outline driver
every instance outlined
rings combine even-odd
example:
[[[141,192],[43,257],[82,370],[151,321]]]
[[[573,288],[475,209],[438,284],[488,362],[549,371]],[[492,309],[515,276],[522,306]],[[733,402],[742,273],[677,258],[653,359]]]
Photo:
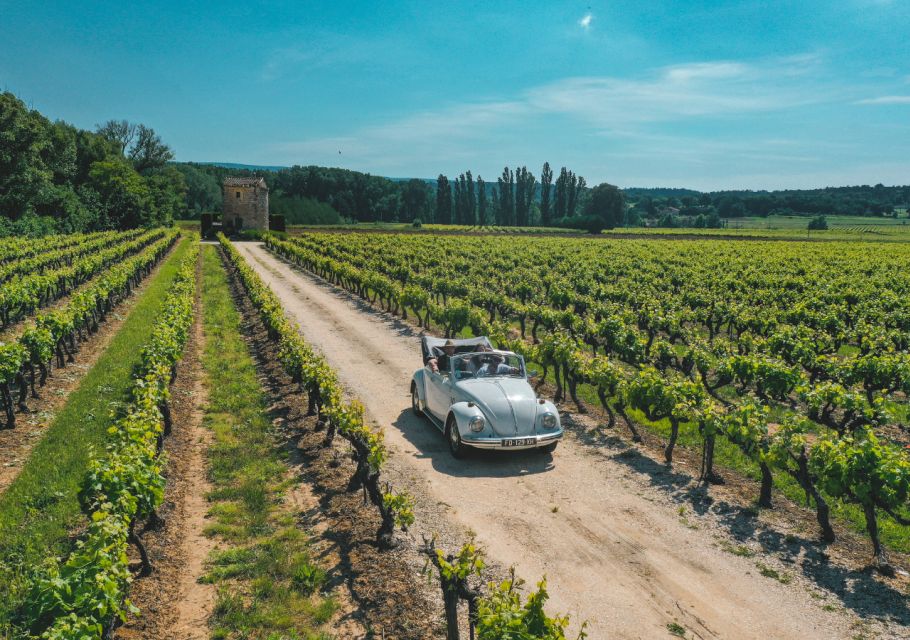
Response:
[[[484,365],[480,367],[476,373],[478,377],[486,376],[513,375],[519,374],[520,370],[516,367],[510,366],[504,362],[504,358],[498,354],[493,354],[488,356]]]
[[[427,360],[431,370],[436,373],[443,372],[447,372],[449,368],[449,359],[455,354],[456,346],[452,340],[447,340],[441,349],[433,349],[441,352],[436,355],[436,356]]]

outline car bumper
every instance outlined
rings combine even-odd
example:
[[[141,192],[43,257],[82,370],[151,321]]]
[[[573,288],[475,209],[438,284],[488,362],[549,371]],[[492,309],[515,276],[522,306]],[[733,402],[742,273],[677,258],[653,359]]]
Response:
[[[481,449],[520,450],[537,448],[549,445],[562,439],[563,435],[563,431],[561,429],[552,433],[530,436],[525,436],[513,438],[473,438],[462,435],[462,444]],[[526,443],[518,445],[503,444],[508,441],[513,441],[517,439],[526,440],[533,440],[533,442]]]

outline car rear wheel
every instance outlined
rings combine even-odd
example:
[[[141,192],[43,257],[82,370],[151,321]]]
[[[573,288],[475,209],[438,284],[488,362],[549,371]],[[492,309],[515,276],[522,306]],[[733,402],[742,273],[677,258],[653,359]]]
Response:
[[[446,423],[445,436],[449,445],[450,452],[454,458],[459,459],[464,458],[467,454],[467,449],[461,439],[456,420],[453,416],[450,416]]]
[[[415,415],[419,417],[424,417],[424,412],[421,408],[419,395],[417,389],[416,383],[412,383],[411,387],[412,405],[412,409]]]

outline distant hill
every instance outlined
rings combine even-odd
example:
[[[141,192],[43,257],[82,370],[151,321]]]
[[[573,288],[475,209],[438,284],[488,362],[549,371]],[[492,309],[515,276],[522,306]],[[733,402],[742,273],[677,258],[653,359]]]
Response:
[[[683,188],[673,188],[659,187],[647,188],[634,187],[622,189],[626,195],[635,199],[642,197],[649,197],[653,198],[658,197],[667,198],[674,197],[679,198],[687,196],[696,196],[701,195],[701,192],[694,190]]]
[[[253,165],[249,164],[238,163],[220,162],[194,162],[191,164],[206,165],[226,168],[229,169],[239,169],[253,171],[261,171],[276,172],[290,167],[284,166]]]

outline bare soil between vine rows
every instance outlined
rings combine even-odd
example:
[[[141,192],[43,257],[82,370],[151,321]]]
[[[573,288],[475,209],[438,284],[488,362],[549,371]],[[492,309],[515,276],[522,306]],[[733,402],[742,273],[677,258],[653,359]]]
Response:
[[[698,470],[684,456],[671,470],[655,461],[646,447],[606,446],[591,435],[597,426],[595,418],[566,413],[569,435],[552,456],[532,452],[503,454],[479,453],[464,461],[453,461],[439,432],[410,412],[409,381],[419,364],[419,330],[276,258],[257,243],[238,243],[240,252],[281,298],[288,317],[300,327],[304,337],[323,352],[348,389],[364,403],[369,418],[385,428],[390,452],[389,476],[396,487],[409,489],[417,499],[415,537],[441,532],[443,545],[473,533],[496,566],[515,565],[519,575],[531,581],[546,574],[551,598],[548,609],[571,614],[574,626],[587,619],[591,638],[663,638],[672,624],[684,626],[688,638],[902,638],[910,633],[905,581],[886,581],[830,555],[816,540],[814,528],[784,530],[757,514],[737,492],[737,482],[728,489],[700,493],[692,479]]]
[[[130,619],[116,631],[115,639],[164,638],[175,640],[204,640],[209,637],[207,621],[215,602],[214,587],[197,581],[204,572],[205,559],[215,544],[203,534],[209,505],[205,497],[210,487],[206,479],[205,451],[212,440],[211,433],[201,424],[207,395],[201,359],[204,342],[201,317],[201,269],[197,266],[196,316],[178,370],[178,375],[171,389],[171,410],[174,427],[164,444],[166,486],[164,500],[159,512],[162,524],[140,534],[153,567],[152,575],[134,580],[129,598],[141,610],[141,615]],[[138,566],[138,554],[131,547],[131,561]]]

